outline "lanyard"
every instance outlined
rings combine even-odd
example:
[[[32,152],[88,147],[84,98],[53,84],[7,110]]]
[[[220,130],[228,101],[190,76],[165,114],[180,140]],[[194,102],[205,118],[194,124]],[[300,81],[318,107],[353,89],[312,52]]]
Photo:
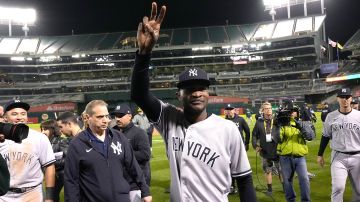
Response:
[[[265,118],[264,121],[264,127],[265,133],[267,133],[266,128],[267,123],[268,124]],[[270,126],[270,133],[271,133],[273,125],[273,119],[271,119]]]

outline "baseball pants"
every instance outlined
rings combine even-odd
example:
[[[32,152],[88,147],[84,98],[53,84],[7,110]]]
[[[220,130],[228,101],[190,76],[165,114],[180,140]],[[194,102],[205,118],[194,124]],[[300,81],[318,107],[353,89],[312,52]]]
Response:
[[[347,177],[349,176],[350,181],[352,188],[352,201],[360,202],[360,154],[351,155],[342,153],[336,151],[332,151],[331,175],[332,177],[332,187],[331,202],[343,202],[343,196],[346,184]]]

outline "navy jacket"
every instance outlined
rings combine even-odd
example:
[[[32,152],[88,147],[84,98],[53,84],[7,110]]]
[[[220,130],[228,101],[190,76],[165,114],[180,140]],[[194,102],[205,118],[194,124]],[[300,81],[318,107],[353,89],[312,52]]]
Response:
[[[66,159],[65,168],[65,180],[64,184],[65,190],[65,201],[72,202],[83,202],[87,201],[106,202],[129,202],[129,195],[130,187],[127,181],[124,177],[124,170],[127,169],[130,175],[140,188],[142,197],[149,196],[149,188],[146,184],[144,176],[136,160],[132,149],[126,137],[120,132],[113,129],[106,129],[105,149],[101,151],[94,141],[90,138],[92,134],[91,129],[83,131],[71,141]],[[107,155],[102,154],[107,150]]]
[[[244,118],[241,117],[236,114],[235,114],[233,118],[227,117],[225,117],[225,118],[234,122],[238,128],[240,132],[242,139],[245,145],[249,145],[250,141],[250,131],[249,127]],[[243,130],[245,133],[245,137],[244,139]]]
[[[123,132],[130,143],[134,152],[135,157],[138,163],[142,170],[145,177],[146,182],[150,187],[150,178],[151,180],[150,172],[150,163],[149,163],[151,156],[151,152],[148,137],[146,132],[142,129],[134,125],[134,123],[130,122],[126,127],[121,129],[117,125],[113,127],[115,129]],[[136,184],[132,179],[127,177],[129,184],[130,182],[131,190],[137,190],[139,189]]]

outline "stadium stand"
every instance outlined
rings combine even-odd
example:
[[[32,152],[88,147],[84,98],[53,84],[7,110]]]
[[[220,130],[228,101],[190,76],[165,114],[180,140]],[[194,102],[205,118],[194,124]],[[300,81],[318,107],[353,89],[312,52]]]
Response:
[[[206,70],[213,84],[211,88],[212,93],[221,96],[237,96],[257,100],[281,97],[295,97],[300,100],[304,98],[304,94],[325,93],[333,91],[333,87],[324,83],[324,79],[319,78],[316,73],[319,69],[322,62],[321,45],[325,45],[320,28],[325,18],[324,14],[304,17],[242,25],[232,25],[169,29],[162,30],[158,43],[152,57],[151,70],[151,87],[153,92],[168,98],[174,94],[178,74],[186,68],[197,66]],[[130,89],[130,77],[136,50],[136,31],[124,32],[61,36],[0,37],[0,103],[11,97],[20,96],[33,105],[35,97],[43,103],[54,103],[60,100],[82,103],[94,98],[98,94],[105,95],[113,101],[128,99],[128,93]],[[165,89],[171,93],[163,93]]]

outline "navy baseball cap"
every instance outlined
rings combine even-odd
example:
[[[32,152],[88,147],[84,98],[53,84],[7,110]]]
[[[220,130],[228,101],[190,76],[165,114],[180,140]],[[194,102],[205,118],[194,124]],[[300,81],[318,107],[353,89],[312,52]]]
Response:
[[[351,92],[350,88],[341,88],[338,92],[337,97],[345,97],[352,96],[351,93]]]
[[[118,104],[112,114],[116,115],[120,115],[131,114],[131,110],[129,106],[126,104],[120,104],[119,106]]]
[[[227,104],[226,108],[225,106],[225,110],[232,110],[236,108],[232,105],[230,104]]]
[[[179,89],[192,86],[198,84],[203,85],[207,87],[211,84],[210,83],[207,73],[203,70],[199,68],[195,67],[192,67],[180,73],[179,77],[179,81],[177,85],[177,86]]]
[[[351,104],[359,104],[360,103],[360,99],[359,98],[355,99],[357,98],[353,98],[353,101],[352,99]]]
[[[30,105],[24,102],[22,102],[19,100],[10,100],[9,102],[4,105],[4,113],[11,110],[15,108],[21,108],[27,111],[30,109]]]

